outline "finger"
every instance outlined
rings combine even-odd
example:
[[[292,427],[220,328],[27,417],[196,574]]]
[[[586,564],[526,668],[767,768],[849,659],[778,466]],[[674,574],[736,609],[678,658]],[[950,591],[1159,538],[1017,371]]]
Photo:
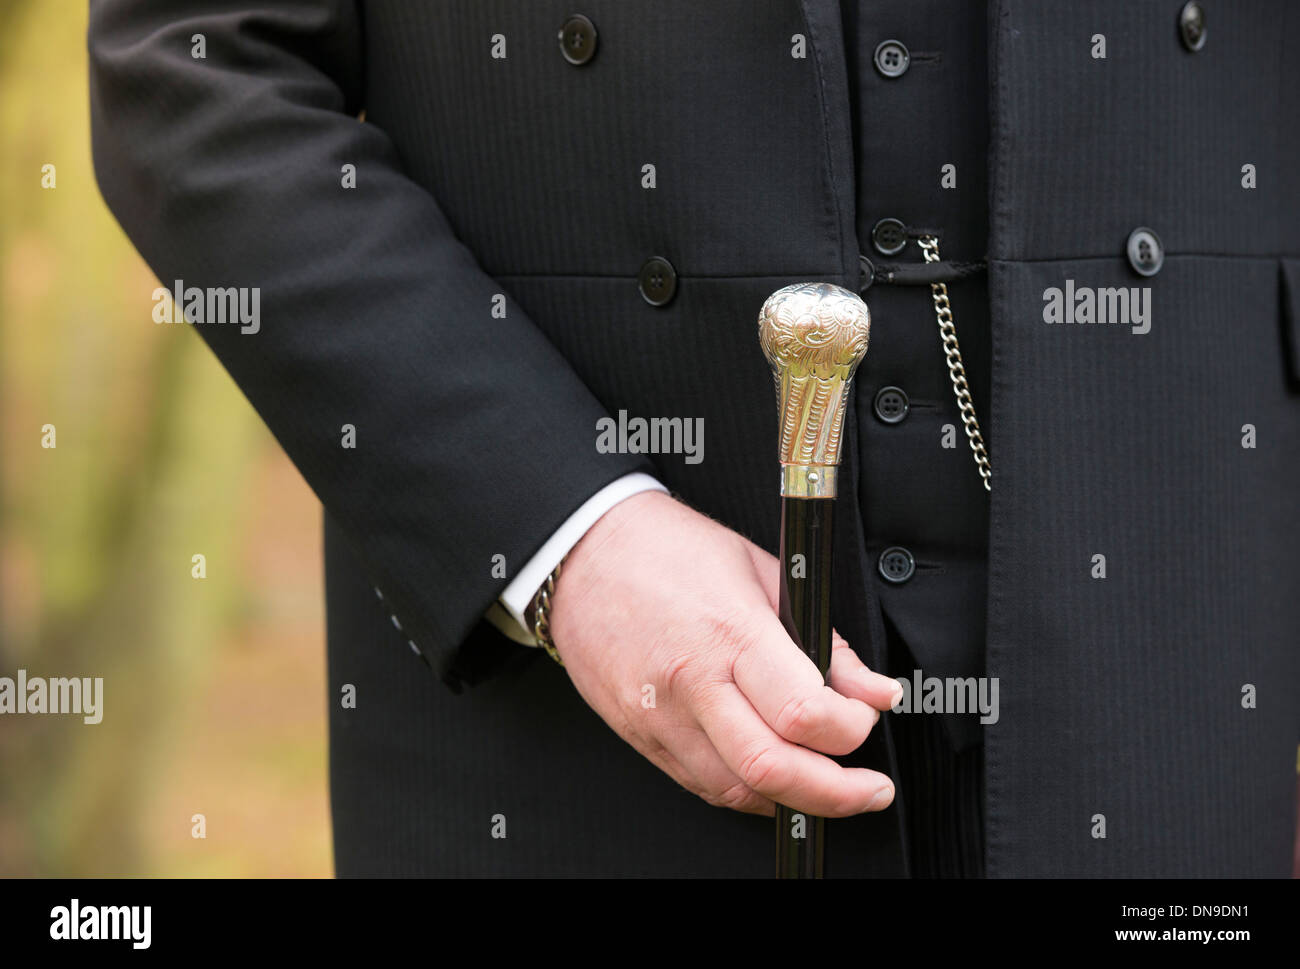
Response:
[[[893,800],[894,786],[887,776],[866,768],[844,768],[823,755],[791,743],[776,735],[763,721],[744,696],[732,686],[716,687],[698,708],[701,725],[726,766],[753,791],[787,807],[824,817],[843,817],[887,807]]]
[[[775,804],[769,799],[751,790],[725,764],[702,729],[693,723],[685,724],[679,721],[677,726],[654,732],[634,729],[629,722],[616,732],[648,760],[688,791],[711,805],[747,813],[775,816]]]
[[[647,740],[638,736],[623,737],[643,756],[671,778],[680,786],[689,792],[706,800],[709,790],[696,776],[693,772],[680,762],[675,755],[659,742]]]
[[[833,641],[831,687],[843,695],[862,700],[879,709],[886,709],[892,705],[892,699],[882,705],[879,700],[890,695],[891,687],[894,695],[902,692],[896,681],[886,677],[879,678],[889,683],[878,682],[874,679],[869,680],[871,685],[864,694],[862,686],[857,680],[857,674],[852,674],[840,685],[835,680],[836,658],[835,650],[842,646],[847,648],[847,644],[839,634],[832,630]],[[779,586],[780,580],[779,563],[776,558],[748,540],[742,538],[754,564],[756,577],[774,611],[779,611]],[[848,689],[840,689],[842,685]]]
[[[847,754],[861,746],[879,714],[864,702],[841,695],[825,683],[815,665],[793,643],[774,614],[754,618],[759,633],[732,659],[732,676],[740,691],[767,724],[784,739],[828,754]]]
[[[697,785],[691,789],[711,805],[747,813],[771,816],[775,814],[775,802],[749,788],[724,762],[706,733],[697,725],[675,731],[671,736],[660,739],[671,755],[691,776]]]
[[[829,684],[838,694],[864,702],[881,712],[890,709],[902,694],[903,689],[897,680],[871,671],[861,660],[847,642],[836,634],[834,638],[829,676]]]

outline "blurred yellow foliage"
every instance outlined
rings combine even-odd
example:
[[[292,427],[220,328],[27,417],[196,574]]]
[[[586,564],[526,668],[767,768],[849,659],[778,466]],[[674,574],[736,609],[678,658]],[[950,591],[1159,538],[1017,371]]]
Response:
[[[152,322],[154,278],[106,210],[95,184],[90,156],[85,41],[87,5],[70,0],[0,0],[0,420],[0,676],[103,676],[104,722],[88,726],[75,716],[0,715],[0,875],[318,876],[332,873],[328,818],[323,610],[319,504],[217,362],[190,328]],[[206,556],[206,579],[190,576],[194,554]],[[206,839],[191,837],[194,814],[206,817]],[[55,427],[57,447],[43,448],[44,425]]]

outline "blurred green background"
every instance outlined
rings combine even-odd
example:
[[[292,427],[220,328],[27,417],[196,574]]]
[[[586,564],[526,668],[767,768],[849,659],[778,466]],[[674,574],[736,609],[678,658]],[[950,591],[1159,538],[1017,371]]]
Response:
[[[0,0],[0,425],[0,676],[103,676],[103,723],[88,726],[77,716],[0,715],[0,875],[328,876],[333,872],[329,837],[320,508],[315,498],[195,332],[152,322],[154,278],[107,211],[94,181],[89,144],[85,0]],[[190,577],[194,554],[207,556],[207,578]],[[56,165],[56,188],[42,188],[42,165]],[[191,837],[194,814],[206,817],[206,839]],[[45,424],[56,426],[57,448],[41,447]]]

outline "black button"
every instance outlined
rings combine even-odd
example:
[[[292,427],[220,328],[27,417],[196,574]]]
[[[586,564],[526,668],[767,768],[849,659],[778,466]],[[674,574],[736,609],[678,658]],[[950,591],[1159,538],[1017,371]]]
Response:
[[[1184,5],[1179,16],[1179,30],[1183,45],[1190,51],[1195,52],[1202,49],[1206,40],[1206,24],[1205,15],[1201,4],[1193,1]]]
[[[566,21],[559,34],[559,41],[563,55],[568,62],[575,65],[582,65],[590,61],[596,52],[597,38],[595,27],[591,20],[581,14],[574,14]]]
[[[860,268],[859,287],[859,294],[863,293],[873,285],[875,277],[875,273],[874,266],[866,255],[859,253]]]
[[[913,556],[907,549],[900,547],[889,547],[882,552],[878,562],[878,569],[884,579],[895,584],[901,584],[907,582],[913,575],[915,571],[915,564]]]
[[[644,299],[652,306],[663,306],[672,300],[676,290],[677,276],[674,268],[667,260],[656,256],[647,260],[641,269],[638,278],[639,288]]]
[[[872,242],[877,251],[884,255],[895,255],[899,253],[905,248],[907,241],[905,226],[900,220],[892,218],[885,218],[878,221],[872,229]]]
[[[906,72],[910,63],[910,55],[908,49],[902,42],[892,39],[881,42],[875,50],[874,57],[875,67],[881,75],[887,78],[896,78]]]
[[[909,400],[905,392],[900,388],[893,386],[887,386],[880,389],[874,399],[874,412],[878,419],[887,424],[898,424],[906,418],[909,408]]]
[[[1138,274],[1148,277],[1155,275],[1162,267],[1164,255],[1162,244],[1153,230],[1145,227],[1139,227],[1130,234],[1127,244],[1127,255],[1131,266]]]

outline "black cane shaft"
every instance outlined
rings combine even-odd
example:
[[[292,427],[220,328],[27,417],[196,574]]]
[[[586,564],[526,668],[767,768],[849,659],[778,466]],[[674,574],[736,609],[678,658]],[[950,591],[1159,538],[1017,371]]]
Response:
[[[832,628],[830,614],[833,498],[782,498],[781,541],[780,558],[782,565],[780,588],[779,613],[786,630],[793,640],[816,665],[824,679],[828,675],[832,644]],[[778,805],[776,815],[776,857],[778,878],[819,878],[823,876],[824,854],[824,820]]]
[[[759,341],[774,378],[779,412],[778,456],[781,464],[782,497],[780,615],[787,633],[826,677],[829,670],[832,634],[831,619],[832,515],[841,444],[846,436],[846,410],[853,374],[867,352],[871,321],[867,306],[855,292],[829,282],[803,282],[785,286],[772,293],[763,304],[758,321]],[[823,875],[825,821],[776,807],[777,878],[817,878]]]

